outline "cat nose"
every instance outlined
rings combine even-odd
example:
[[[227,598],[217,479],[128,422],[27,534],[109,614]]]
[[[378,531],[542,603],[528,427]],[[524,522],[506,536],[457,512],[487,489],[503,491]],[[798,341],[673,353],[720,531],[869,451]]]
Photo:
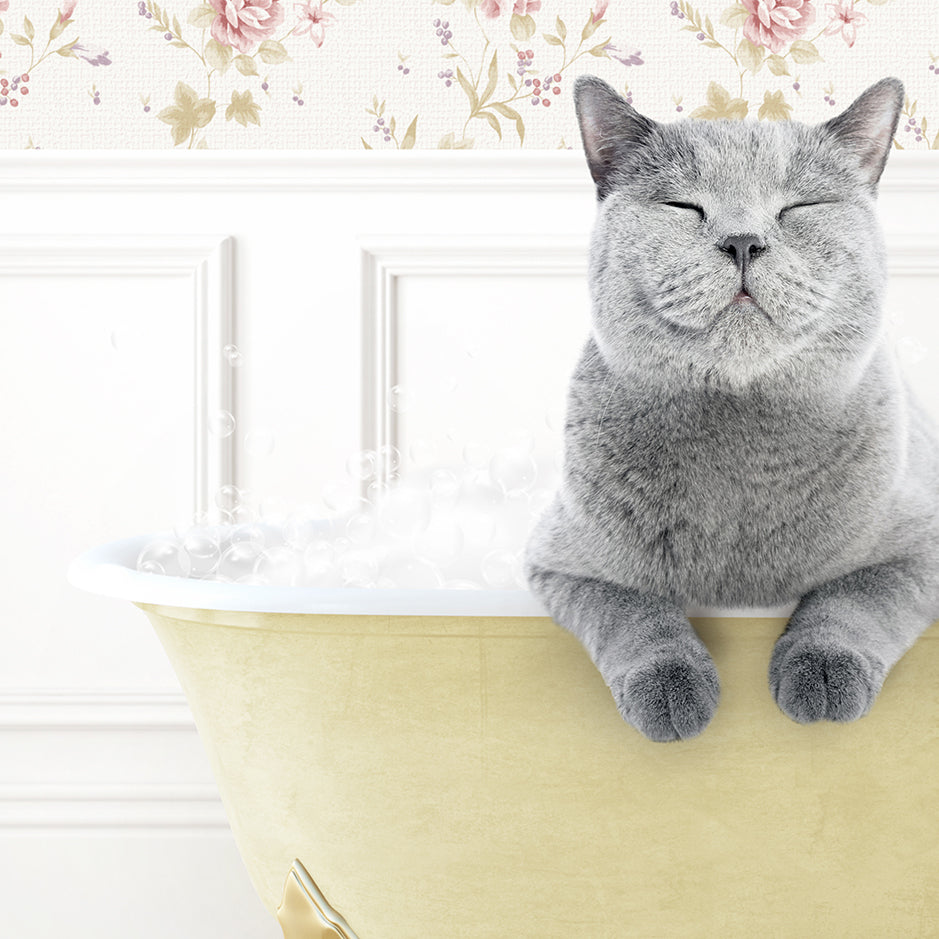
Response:
[[[717,243],[717,247],[732,257],[742,273],[746,266],[757,254],[765,249],[766,245],[762,238],[752,232],[727,236],[722,241]]]

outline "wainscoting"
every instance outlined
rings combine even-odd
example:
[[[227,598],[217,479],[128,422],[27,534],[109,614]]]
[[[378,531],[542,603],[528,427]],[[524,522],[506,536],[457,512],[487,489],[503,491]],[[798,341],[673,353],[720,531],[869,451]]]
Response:
[[[345,468],[360,449],[402,453],[401,472],[496,451],[524,435],[535,448],[546,487],[555,470],[566,382],[589,326],[585,255],[596,204],[580,152],[104,152],[6,151],[0,157],[4,225],[0,234],[0,435],[0,523],[4,597],[0,617],[0,934],[29,939],[68,934],[72,939],[273,938],[280,932],[256,899],[240,862],[180,688],[142,614],[127,603],[85,595],[64,582],[68,560],[94,543],[218,515],[217,492],[227,484],[249,491],[264,513],[301,505],[317,512],[358,497],[360,484]],[[939,157],[894,152],[880,189],[890,261],[889,305],[901,359],[917,389],[939,416]]]

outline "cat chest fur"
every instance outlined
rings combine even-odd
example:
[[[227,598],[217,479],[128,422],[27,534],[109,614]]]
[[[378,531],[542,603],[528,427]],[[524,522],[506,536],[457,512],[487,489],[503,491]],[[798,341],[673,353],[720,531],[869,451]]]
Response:
[[[717,394],[688,394],[656,399],[623,394],[602,413],[582,398],[571,410],[581,417],[569,423],[564,499],[592,533],[596,552],[616,568],[622,583],[650,592],[713,605],[784,603],[825,579],[850,569],[861,549],[868,551],[884,515],[895,468],[890,455],[896,448],[886,424],[869,415],[863,421],[809,408],[780,407],[778,403]]]

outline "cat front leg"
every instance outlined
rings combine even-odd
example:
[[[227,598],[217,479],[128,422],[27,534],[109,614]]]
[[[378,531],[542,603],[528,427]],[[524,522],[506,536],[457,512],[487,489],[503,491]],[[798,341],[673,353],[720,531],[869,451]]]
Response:
[[[719,696],[719,680],[713,660],[681,609],[663,598],[650,596],[604,581],[535,568],[529,570],[529,584],[557,623],[575,635],[583,644],[610,690],[623,718],[651,740],[663,742],[694,737],[706,727],[715,713]]]
[[[769,667],[770,689],[781,710],[798,723],[808,723],[823,720],[847,722],[861,717],[869,711],[890,669],[939,614],[936,587],[920,565],[901,561],[863,568],[815,588],[803,597],[774,648]]]

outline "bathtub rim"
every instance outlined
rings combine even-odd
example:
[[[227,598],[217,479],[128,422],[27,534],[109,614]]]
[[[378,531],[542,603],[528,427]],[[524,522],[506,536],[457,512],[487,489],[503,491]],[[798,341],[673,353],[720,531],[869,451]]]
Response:
[[[99,595],[165,607],[258,613],[375,615],[471,617],[546,617],[550,615],[538,599],[527,590],[331,588],[268,586],[228,583],[147,573],[136,570],[136,558],[146,545],[159,538],[172,537],[172,533],[160,532],[121,538],[88,549],[72,561],[67,572],[68,583],[78,588]],[[685,609],[687,616],[764,617],[788,617],[796,605],[780,607],[717,608],[690,606]]]

